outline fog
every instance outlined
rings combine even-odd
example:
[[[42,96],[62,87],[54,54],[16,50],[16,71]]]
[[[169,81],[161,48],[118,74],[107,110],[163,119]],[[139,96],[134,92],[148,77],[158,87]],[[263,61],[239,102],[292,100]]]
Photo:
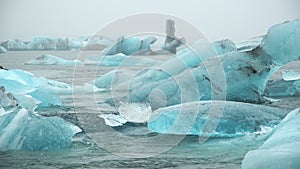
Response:
[[[106,1],[98,0],[28,0],[24,1],[16,0],[0,0],[0,21],[1,23],[0,40],[4,40],[16,38],[23,39],[29,39],[33,36],[42,35],[58,37],[66,36],[69,37],[77,37],[83,35],[91,35],[100,30],[110,23],[124,17],[136,14],[145,13],[161,13],[176,16],[192,24],[207,37],[211,41],[220,39],[229,38],[235,41],[245,40],[257,36],[265,34],[270,26],[289,20],[300,18],[300,1],[296,0],[251,0],[246,1],[238,0],[185,0],[180,1],[164,0],[153,0],[149,1],[133,0],[119,1],[121,0],[108,0]]]

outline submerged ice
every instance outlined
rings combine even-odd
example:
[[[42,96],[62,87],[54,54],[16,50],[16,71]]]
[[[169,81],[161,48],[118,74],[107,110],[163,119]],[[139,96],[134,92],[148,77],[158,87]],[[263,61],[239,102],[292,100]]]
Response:
[[[196,135],[208,137],[232,137],[241,136],[247,134],[260,132],[265,127],[273,127],[280,122],[287,113],[287,110],[265,106],[246,103],[225,101],[198,101],[196,102],[191,102],[168,107],[157,109],[159,110],[154,111],[148,123],[148,128],[153,131],[159,133],[167,134]]]

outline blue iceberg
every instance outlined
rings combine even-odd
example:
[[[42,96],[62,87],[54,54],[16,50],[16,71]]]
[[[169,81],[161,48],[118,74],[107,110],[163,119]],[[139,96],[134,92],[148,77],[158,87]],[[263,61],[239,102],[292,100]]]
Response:
[[[157,39],[153,37],[148,37],[144,39],[141,39],[137,37],[130,37],[126,38],[122,37],[114,44],[113,44],[105,51],[104,52],[105,55],[114,55],[120,53],[122,53],[126,55],[131,55],[135,53],[136,52],[144,50],[151,50],[150,45],[154,43]]]
[[[73,136],[77,133],[81,132],[81,129],[66,121],[58,117],[44,117],[20,107],[17,107],[12,109],[7,110],[6,114],[0,114],[0,149],[28,150],[54,150],[59,149],[66,148],[71,146],[71,140]]]
[[[0,53],[4,53],[8,50],[4,48],[5,47],[0,46]]]
[[[176,58],[171,60],[164,63],[160,61],[154,60],[147,58],[142,58],[131,56],[117,56],[121,54],[110,56],[96,57],[88,57],[85,61],[86,64],[93,64],[98,63],[99,65],[122,66],[133,66],[131,65],[140,66],[155,66],[155,68],[142,73],[143,74],[137,74],[133,80],[131,88],[133,88],[149,83],[159,81],[180,73],[186,69],[193,67],[199,64],[204,60],[206,60],[220,54],[231,52],[236,50],[233,42],[229,40],[226,40],[214,42],[212,46],[205,40],[198,40],[191,48],[186,48],[178,52]],[[113,83],[111,78],[107,78],[108,76],[112,77],[113,74],[118,73],[118,74],[122,73],[119,69],[116,73],[114,70],[106,74],[96,80],[97,81],[96,86],[100,88],[110,88]],[[114,75],[115,81],[122,82],[122,80],[118,79],[117,80],[118,76]],[[201,59],[199,55],[202,55]],[[129,71],[128,69],[123,71]],[[131,75],[127,77],[132,77]]]
[[[66,50],[77,49],[81,49],[88,45],[89,47],[93,46],[97,46],[99,44],[103,44],[107,45],[109,40],[93,38],[90,39],[92,39],[88,44],[88,41],[89,37],[70,38],[64,37],[60,38],[44,36],[35,36],[29,41],[25,41],[17,39],[9,40],[5,42],[1,43],[1,45],[9,51],[13,51],[36,50]]]
[[[191,55],[183,51],[179,56],[186,54],[186,56],[181,58],[185,64],[177,64],[170,61],[162,64],[158,69],[150,70],[133,79],[130,87],[129,102],[149,102],[156,108],[177,104],[188,101],[218,99],[220,98],[212,98],[212,94],[219,96],[226,93],[226,100],[259,103],[265,101],[264,92],[266,83],[272,74],[283,65],[295,60],[299,59],[300,51],[300,20],[295,20],[287,22],[271,27],[259,46],[249,51],[234,51],[215,57],[215,55],[205,55],[204,62],[201,62],[201,55],[197,56]],[[182,100],[181,95],[182,89],[186,92],[198,93],[198,95]],[[153,96],[156,98],[151,100],[150,96],[155,90],[164,93],[159,96]],[[153,100],[166,100],[167,104],[163,105],[153,104]],[[195,87],[190,86],[194,82],[197,86]],[[225,79],[222,79],[222,73],[224,73]],[[159,98],[161,96],[165,97],[163,99]],[[215,52],[207,52],[211,54]]]
[[[90,56],[86,58],[85,59],[84,63],[87,64],[96,64],[100,66],[152,66],[156,64],[158,64],[161,62],[148,58],[144,58],[136,56],[127,56],[121,53],[120,53],[113,55],[95,56]]]
[[[269,168],[276,169],[281,169],[285,168],[294,169],[298,169],[300,165],[300,160],[299,162],[300,154],[299,148],[300,146],[300,109],[298,108],[288,114],[285,118],[274,130],[271,135],[264,143],[259,149],[252,151],[248,152],[245,157],[242,163],[242,169],[265,169]]]
[[[27,108],[33,110],[35,109],[37,104],[39,107],[52,106],[61,106],[61,99],[57,96],[51,93],[68,93],[72,91],[70,85],[60,82],[46,79],[42,77],[36,77],[28,72],[16,69],[8,70],[0,69],[0,86],[3,86],[6,90],[14,95],[17,99],[19,103],[22,107]]]
[[[44,117],[37,114],[37,113],[27,109],[23,108],[21,104],[18,103],[16,98],[9,92],[7,91],[1,85],[0,92],[0,149],[29,150],[52,150],[66,148],[70,146],[72,137],[77,133],[82,131],[81,129],[66,121],[58,117]],[[23,103],[28,101],[28,104],[35,104],[29,99],[24,101],[25,96],[23,95],[22,99]]]
[[[273,127],[280,122],[288,112],[287,110],[271,107],[240,102],[220,101],[199,101],[195,102],[191,102],[158,109],[154,111],[148,123],[148,128],[153,131],[159,133],[168,134],[191,135],[196,135],[208,137],[234,137],[241,136],[252,133],[260,133],[264,128],[269,127],[269,128]]]
[[[65,66],[69,65],[73,66],[74,65],[82,63],[77,60],[69,60],[63,59],[59,57],[52,55],[48,54],[44,54],[38,57],[38,58],[27,61],[25,64],[30,65],[67,65]]]
[[[89,37],[87,42],[83,49],[84,50],[102,50],[110,46],[113,42],[111,40],[104,38],[100,36],[91,36],[93,37]]]

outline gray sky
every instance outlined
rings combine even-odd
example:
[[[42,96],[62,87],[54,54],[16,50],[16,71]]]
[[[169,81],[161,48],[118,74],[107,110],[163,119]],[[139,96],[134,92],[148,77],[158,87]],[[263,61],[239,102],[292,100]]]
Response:
[[[204,0],[142,0],[42,0],[0,0],[0,40],[12,39],[14,38],[29,39],[33,36],[39,35],[43,35],[59,37],[65,36],[70,37],[77,37],[81,35],[91,35],[110,23],[123,17],[136,14],[148,12],[155,12],[167,14],[183,19],[192,24],[206,36],[211,41],[220,39],[229,38],[235,41],[245,40],[257,36],[265,34],[269,27],[275,24],[288,20],[300,18],[300,0]]]

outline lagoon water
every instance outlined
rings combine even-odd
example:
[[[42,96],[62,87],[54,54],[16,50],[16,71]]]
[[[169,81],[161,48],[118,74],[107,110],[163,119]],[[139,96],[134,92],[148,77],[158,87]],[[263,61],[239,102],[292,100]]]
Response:
[[[63,150],[49,151],[22,151],[0,150],[0,168],[191,168],[218,169],[222,168],[231,169],[240,168],[244,155],[250,150],[257,149],[263,142],[266,136],[254,134],[236,138],[211,138],[207,139],[203,142],[199,142],[199,137],[193,136],[187,136],[177,144],[165,152],[157,154],[151,157],[144,157],[134,153],[142,151],[134,149],[134,146],[130,151],[135,158],[131,158],[120,155],[117,149],[113,152],[100,145],[88,136],[84,134],[78,134],[74,139],[71,147]],[[118,67],[87,65],[66,66],[60,65],[25,65],[24,63],[31,59],[36,58],[42,54],[52,54],[61,58],[71,60],[76,59],[80,60],[86,56],[100,55],[100,51],[14,51],[10,51],[0,55],[0,65],[10,69],[21,69],[32,73],[36,76],[42,76],[51,79],[73,84],[74,88],[74,92],[70,94],[60,94],[63,101],[63,106],[49,109],[40,110],[42,115],[49,116],[58,115],[72,122],[77,122],[70,117],[76,117],[76,114],[89,114],[97,115],[107,113],[116,112],[115,108],[103,102],[111,97],[109,92],[91,93],[82,91],[82,85],[86,82],[94,79],[114,69],[121,69]],[[148,132],[146,126],[133,126],[126,128],[119,128],[118,132],[127,134],[129,137],[138,139],[140,138],[151,137],[151,133],[144,134]],[[272,106],[284,107],[292,110],[300,105],[300,97],[289,97],[287,98],[279,98],[280,101],[270,105]],[[118,140],[115,145],[120,151],[128,145],[127,140]],[[156,56],[152,59],[157,59],[166,60],[171,56]],[[169,144],[164,144],[154,143],[153,147],[163,147]],[[109,138],[114,136],[107,132],[104,136]],[[143,69],[143,67],[130,67],[130,69]],[[292,64],[285,69],[298,67]],[[277,73],[272,78],[276,79],[281,74]],[[93,124],[96,129],[102,125]],[[89,124],[89,121],[84,122]],[[145,155],[147,150],[145,149]]]

